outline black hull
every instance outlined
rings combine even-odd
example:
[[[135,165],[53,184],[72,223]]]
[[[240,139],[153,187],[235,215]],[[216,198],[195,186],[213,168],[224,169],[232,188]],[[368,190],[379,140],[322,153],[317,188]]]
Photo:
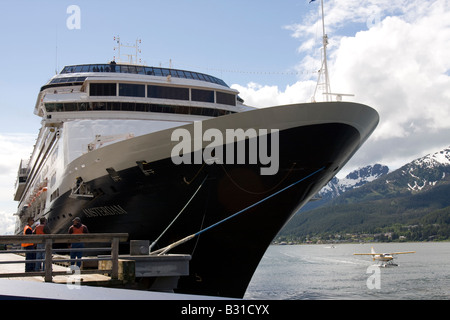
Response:
[[[49,224],[54,233],[66,233],[73,216],[80,216],[91,232],[129,232],[129,239],[154,241],[173,220],[205,179],[204,184],[181,215],[158,242],[156,249],[165,246],[208,227],[256,203],[260,203],[174,249],[171,253],[191,254],[190,276],[180,279],[178,291],[184,293],[242,298],[260,260],[273,239],[289,219],[324,185],[329,181],[360,145],[360,134],[354,127],[344,124],[332,123],[298,127],[280,131],[279,136],[280,169],[276,175],[260,175],[260,165],[174,165],[170,158],[151,163],[151,172],[144,173],[138,166],[103,176],[88,183],[95,196],[91,198],[72,198],[69,192],[55,201],[49,215]]]

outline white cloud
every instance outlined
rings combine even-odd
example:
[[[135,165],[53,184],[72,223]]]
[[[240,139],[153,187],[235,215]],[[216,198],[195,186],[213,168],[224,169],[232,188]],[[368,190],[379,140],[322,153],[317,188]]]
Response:
[[[353,101],[367,104],[375,108],[380,114],[380,123],[373,135],[349,163],[346,167],[355,167],[380,162],[395,167],[431,152],[450,145],[450,58],[450,0],[427,1],[409,0],[400,1],[376,0],[358,1],[354,0],[326,1],[326,26],[330,41],[329,66],[332,92],[354,93]],[[308,101],[314,87],[310,90],[313,78],[307,79],[303,78],[283,91],[278,88],[252,84],[245,87],[235,87],[241,92],[241,96],[252,106],[263,106]],[[303,23],[286,27],[293,32],[293,37],[298,38],[303,42],[298,50],[306,54],[297,68],[311,69],[311,63],[317,63],[318,56],[311,43],[312,38],[316,36],[318,14],[307,17]],[[342,30],[346,35],[338,34]]]
[[[14,232],[15,217],[13,215],[16,211],[18,203],[13,200],[14,192],[14,185],[16,181],[19,165],[21,159],[29,159],[36,136],[31,134],[0,134],[0,157],[1,161],[0,166],[0,235]]]
[[[239,91],[241,96],[243,97],[247,105],[258,107],[260,108],[297,103],[300,101],[304,102],[311,97],[311,90],[314,90],[315,82],[311,81],[302,81],[286,87],[284,91],[283,91],[277,86],[260,85],[252,82],[245,87],[237,84],[232,85],[231,87]]]

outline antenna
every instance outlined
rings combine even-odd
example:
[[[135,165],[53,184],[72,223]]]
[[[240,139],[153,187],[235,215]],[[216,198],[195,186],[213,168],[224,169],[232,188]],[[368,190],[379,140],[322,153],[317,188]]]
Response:
[[[331,93],[331,89],[328,70],[327,59],[327,53],[328,37],[325,31],[324,10],[323,0],[321,0],[321,7],[322,27],[323,35],[322,39],[323,51],[322,64],[320,69],[318,73],[319,73],[318,79],[314,93],[312,99],[315,103],[315,96],[319,86],[323,87],[323,94],[325,97],[325,101],[329,102],[332,96],[336,96],[336,101],[342,101],[342,96],[354,96],[353,94],[349,94]]]
[[[138,55],[142,52],[141,51],[138,45],[142,43],[141,39],[136,39],[135,43],[134,45],[126,44],[122,44],[122,43],[119,36],[114,36],[114,40],[117,44],[118,45],[114,47],[114,51],[118,50],[117,60],[115,55],[113,61],[119,62],[126,63],[133,65],[138,65],[142,64],[142,62]],[[126,48],[135,49],[135,54],[121,54],[121,48]],[[123,55],[127,56],[127,60],[125,61],[121,60],[122,56]]]

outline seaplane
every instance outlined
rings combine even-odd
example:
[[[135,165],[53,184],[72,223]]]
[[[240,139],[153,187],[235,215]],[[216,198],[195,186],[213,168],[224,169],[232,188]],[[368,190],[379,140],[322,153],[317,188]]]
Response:
[[[372,256],[373,261],[378,261],[380,267],[392,267],[397,266],[399,265],[393,262],[394,256],[394,255],[403,254],[408,254],[415,253],[415,251],[398,252],[386,253],[376,253],[374,248],[372,246],[371,249],[371,253],[354,253],[354,255],[368,255]]]

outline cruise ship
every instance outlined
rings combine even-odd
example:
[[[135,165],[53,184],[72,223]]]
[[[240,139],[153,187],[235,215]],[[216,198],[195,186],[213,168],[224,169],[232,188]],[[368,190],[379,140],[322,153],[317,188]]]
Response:
[[[190,275],[180,279],[177,292],[242,298],[260,260],[273,239],[290,218],[322,188],[341,169],[372,133],[379,121],[378,113],[369,106],[347,102],[320,102],[256,108],[245,105],[238,92],[216,77],[191,71],[117,63],[113,61],[109,63],[67,66],[40,88],[34,110],[35,115],[42,119],[42,125],[30,158],[20,162],[14,198],[18,203],[16,233],[20,234],[28,217],[47,218],[52,233],[66,233],[74,218],[79,217],[92,233],[127,232],[130,240],[149,240],[153,250],[158,250],[190,235],[194,235],[190,240],[174,248],[169,253],[191,254]]]

